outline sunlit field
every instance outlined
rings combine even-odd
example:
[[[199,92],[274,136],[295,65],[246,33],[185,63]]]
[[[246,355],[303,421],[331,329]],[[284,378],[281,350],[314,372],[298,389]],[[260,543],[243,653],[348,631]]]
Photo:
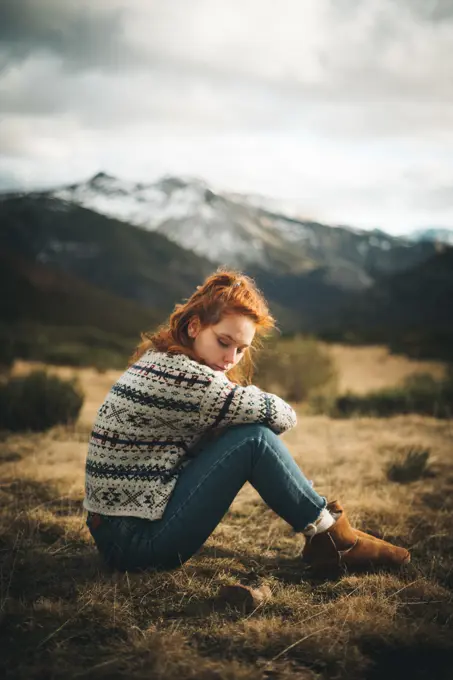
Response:
[[[435,378],[439,379],[443,377],[445,370],[444,363],[436,361],[422,361],[408,358],[404,356],[391,354],[385,346],[354,347],[338,344],[330,344],[325,346],[337,365],[339,373],[338,389],[340,393],[351,391],[357,394],[364,394],[372,391],[395,386],[410,375],[425,373],[431,374]]]
[[[308,416],[298,404],[299,423],[283,437],[298,463],[323,495],[342,502],[355,526],[376,532],[412,551],[412,563],[401,573],[342,574],[329,580],[318,579],[302,565],[299,556],[304,539],[265,506],[252,487],[247,484],[202,550],[176,572],[110,573],[101,563],[85,524],[82,506],[86,445],[95,412],[119,373],[111,370],[101,374],[92,369],[52,368],[65,378],[76,374],[87,397],[77,425],[56,427],[44,434],[4,434],[0,444],[0,546],[2,559],[0,615],[0,676],[22,679],[72,678],[235,679],[282,678],[354,680],[400,678],[446,680],[453,678],[453,454],[453,426],[451,421],[413,415],[379,418],[331,419],[325,415]],[[442,377],[443,365],[390,356],[383,348],[346,348],[333,346],[341,389],[363,392],[397,383],[415,370]],[[428,465],[417,480],[405,484],[390,481],[386,472],[394,462],[402,459],[412,448],[429,452]],[[240,584],[261,590],[264,596],[238,604],[228,598],[223,586]],[[29,372],[31,365],[17,363],[15,373]]]

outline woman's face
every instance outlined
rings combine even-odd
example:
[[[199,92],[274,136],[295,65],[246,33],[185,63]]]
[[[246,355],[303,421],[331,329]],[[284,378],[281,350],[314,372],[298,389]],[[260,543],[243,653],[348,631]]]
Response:
[[[192,319],[188,327],[188,335],[193,338],[193,348],[199,360],[203,360],[212,369],[224,372],[231,370],[242,358],[246,349],[251,345],[256,330],[254,322],[248,317],[238,314],[224,316],[220,322],[202,329],[198,318]]]

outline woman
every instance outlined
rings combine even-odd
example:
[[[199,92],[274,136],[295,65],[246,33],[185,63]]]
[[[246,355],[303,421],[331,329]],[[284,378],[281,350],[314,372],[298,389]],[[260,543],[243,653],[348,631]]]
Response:
[[[396,567],[409,561],[409,552],[351,528],[339,502],[328,503],[309,483],[278,435],[296,425],[295,411],[279,397],[249,385],[253,367],[251,355],[261,335],[275,326],[266,302],[251,279],[237,272],[220,270],[207,278],[184,304],[177,305],[168,322],[154,334],[143,336],[128,368],[112,388],[98,412],[90,440],[86,468],[86,494],[87,524],[102,555],[109,565],[123,571],[148,568],[173,569],[188,560],[209,537],[246,481],[252,484],[266,503],[298,532],[303,532],[307,539],[301,558],[315,570],[336,567],[355,569],[372,566]]]

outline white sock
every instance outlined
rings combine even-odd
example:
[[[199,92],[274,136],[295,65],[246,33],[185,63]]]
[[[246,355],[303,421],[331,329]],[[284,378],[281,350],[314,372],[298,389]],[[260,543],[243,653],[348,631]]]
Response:
[[[326,531],[337,521],[337,517],[333,516],[325,507],[321,512],[318,518],[314,522],[307,525],[303,531],[304,534],[309,537],[313,537],[317,534],[322,533]]]

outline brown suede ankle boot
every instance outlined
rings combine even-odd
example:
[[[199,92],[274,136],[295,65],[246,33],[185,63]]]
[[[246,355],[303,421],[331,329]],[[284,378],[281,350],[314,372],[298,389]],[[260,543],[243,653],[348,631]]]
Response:
[[[352,528],[343,509],[339,503],[335,501],[328,504],[327,509],[338,516],[334,525],[326,531],[307,539],[302,555],[304,561],[318,571],[329,571],[341,569],[352,571],[356,571],[378,567],[396,568],[406,564],[410,561],[410,554],[406,549],[397,547],[381,539],[376,538]]]
[[[333,514],[340,514],[344,512],[342,505],[337,501],[331,501],[326,507],[327,510]],[[385,542],[384,539],[379,538],[375,536],[364,531],[362,531],[354,527],[352,530],[357,535],[367,539],[379,542]]]

